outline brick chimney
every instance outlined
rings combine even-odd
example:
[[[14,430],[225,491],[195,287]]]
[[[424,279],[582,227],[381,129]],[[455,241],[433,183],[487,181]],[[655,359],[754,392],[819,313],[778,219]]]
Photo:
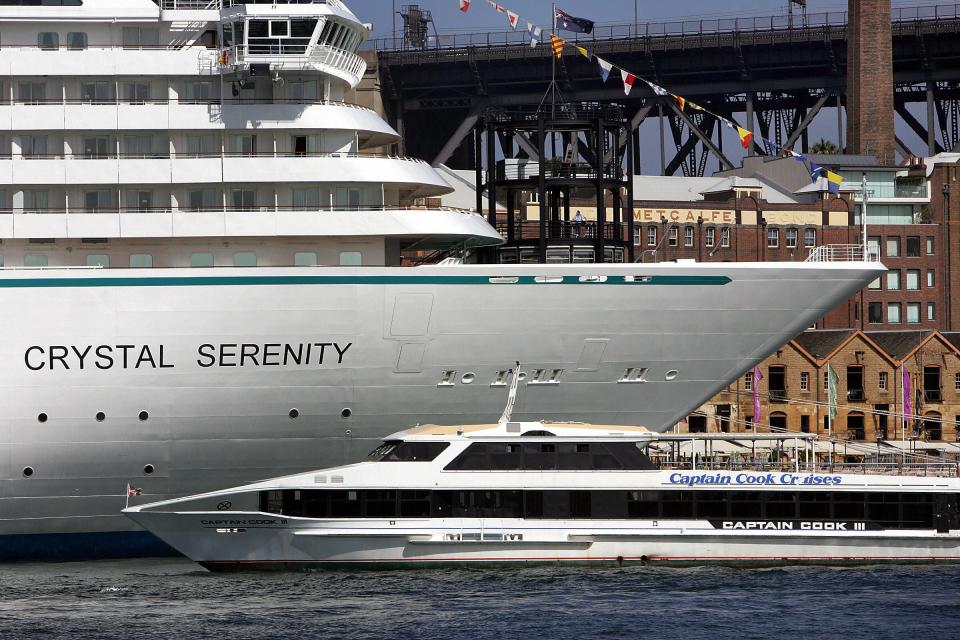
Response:
[[[882,165],[895,165],[893,75],[892,58],[891,0],[848,0],[848,27],[846,111],[847,115],[847,153],[875,155]]]

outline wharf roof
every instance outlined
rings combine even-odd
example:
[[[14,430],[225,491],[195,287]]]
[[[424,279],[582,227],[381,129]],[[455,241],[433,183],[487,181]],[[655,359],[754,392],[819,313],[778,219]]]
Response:
[[[887,331],[865,332],[868,337],[891,357],[896,360],[901,360],[907,356],[930,335],[932,331],[915,330],[911,331]]]
[[[646,175],[636,175],[634,179],[634,199],[638,201],[673,201],[694,202],[703,200],[703,194],[725,180],[719,177],[652,176]]]
[[[854,334],[856,330],[850,329],[841,329],[839,330],[822,330],[806,331],[800,334],[793,339],[799,346],[816,359],[821,360],[825,358],[831,354]]]

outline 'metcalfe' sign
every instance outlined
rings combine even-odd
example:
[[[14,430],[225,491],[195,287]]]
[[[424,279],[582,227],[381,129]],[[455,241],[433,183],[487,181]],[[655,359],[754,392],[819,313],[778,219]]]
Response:
[[[634,210],[634,221],[639,222],[661,222],[662,218],[670,222],[697,222],[701,216],[706,223],[734,224],[736,219],[734,211],[730,210],[717,210],[658,208],[644,208]]]

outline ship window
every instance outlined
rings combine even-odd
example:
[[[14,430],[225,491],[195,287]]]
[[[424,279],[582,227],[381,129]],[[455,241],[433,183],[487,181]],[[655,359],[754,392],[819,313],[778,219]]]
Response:
[[[251,189],[235,189],[231,191],[231,202],[234,210],[243,211],[253,210],[256,206],[256,191]]]
[[[106,254],[89,254],[86,258],[86,266],[91,267],[109,268],[109,256]]]
[[[433,460],[450,445],[445,442],[395,442],[386,447],[380,447],[371,454],[369,458],[384,462],[428,462]],[[379,452],[379,457],[373,456]]]
[[[345,252],[340,252],[339,257],[339,262],[340,266],[362,266],[362,253],[355,251],[347,251]]]
[[[212,253],[207,252],[191,253],[191,267],[214,267],[214,257]]]
[[[24,256],[24,267],[48,267],[48,256],[45,254],[28,254]]]
[[[130,268],[153,268],[153,257],[149,254],[131,254],[129,257],[129,264]]]
[[[430,517],[431,509],[431,491],[427,490],[402,490],[399,492],[400,512],[401,517]]]
[[[290,20],[269,20],[269,37],[289,37],[290,33]]]
[[[632,442],[614,443],[550,443],[524,442],[521,446],[511,443],[473,443],[446,466],[444,470],[503,470],[507,469],[540,470],[556,469],[569,471],[584,470],[613,470],[618,469],[641,470],[652,470],[656,468],[646,455]]]
[[[32,476],[34,474],[34,470],[32,467],[28,466],[23,468],[22,473],[23,476],[28,478]]]
[[[294,256],[294,265],[299,267],[308,266],[318,266],[318,260],[316,252],[296,252]]]
[[[124,48],[133,49],[144,47],[159,47],[159,29],[155,28],[137,27],[123,27],[122,32],[122,44]]]
[[[214,189],[208,188],[202,189],[192,189],[188,191],[186,207],[180,207],[192,211],[202,211],[206,210],[219,209],[217,193]]]
[[[59,34],[56,32],[38,32],[38,47],[43,50],[57,50],[59,47]]]
[[[88,42],[87,33],[83,32],[67,32],[67,48],[70,50],[85,50],[88,46]]]
[[[293,208],[297,210],[302,210],[317,211],[320,207],[320,193],[319,188],[314,187],[312,188],[294,188],[292,192]]]
[[[233,255],[233,263],[235,267],[257,267],[257,257],[255,252],[235,252]]]

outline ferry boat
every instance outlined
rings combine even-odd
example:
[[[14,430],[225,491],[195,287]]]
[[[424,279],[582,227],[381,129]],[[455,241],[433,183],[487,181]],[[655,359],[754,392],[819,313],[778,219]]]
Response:
[[[503,238],[475,212],[430,207],[430,199],[452,190],[424,161],[378,153],[400,138],[374,111],[348,102],[366,67],[357,49],[370,29],[339,0],[5,0],[0,5],[0,299],[4,338],[0,343],[0,560],[77,558],[153,554],[169,549],[117,513],[118,488],[132,478],[155,500],[361,459],[372,439],[414,423],[452,424],[495,419],[510,363],[519,358],[530,364],[518,418],[584,419],[663,430],[884,271],[857,248],[819,247],[808,262],[792,264],[583,264],[524,265],[442,264],[401,269],[404,251],[444,252],[497,245]]]
[[[408,567],[491,564],[743,564],[760,566],[809,563],[960,562],[960,479],[953,477],[846,473],[814,466],[809,434],[757,434],[744,437],[795,442],[790,462],[764,468],[749,464],[737,469],[721,465],[655,465],[649,448],[695,437],[657,435],[641,428],[568,423],[509,421],[491,425],[421,426],[391,435],[365,461],[180,499],[128,507],[124,513],[187,556],[210,570],[273,570],[342,567]]]

